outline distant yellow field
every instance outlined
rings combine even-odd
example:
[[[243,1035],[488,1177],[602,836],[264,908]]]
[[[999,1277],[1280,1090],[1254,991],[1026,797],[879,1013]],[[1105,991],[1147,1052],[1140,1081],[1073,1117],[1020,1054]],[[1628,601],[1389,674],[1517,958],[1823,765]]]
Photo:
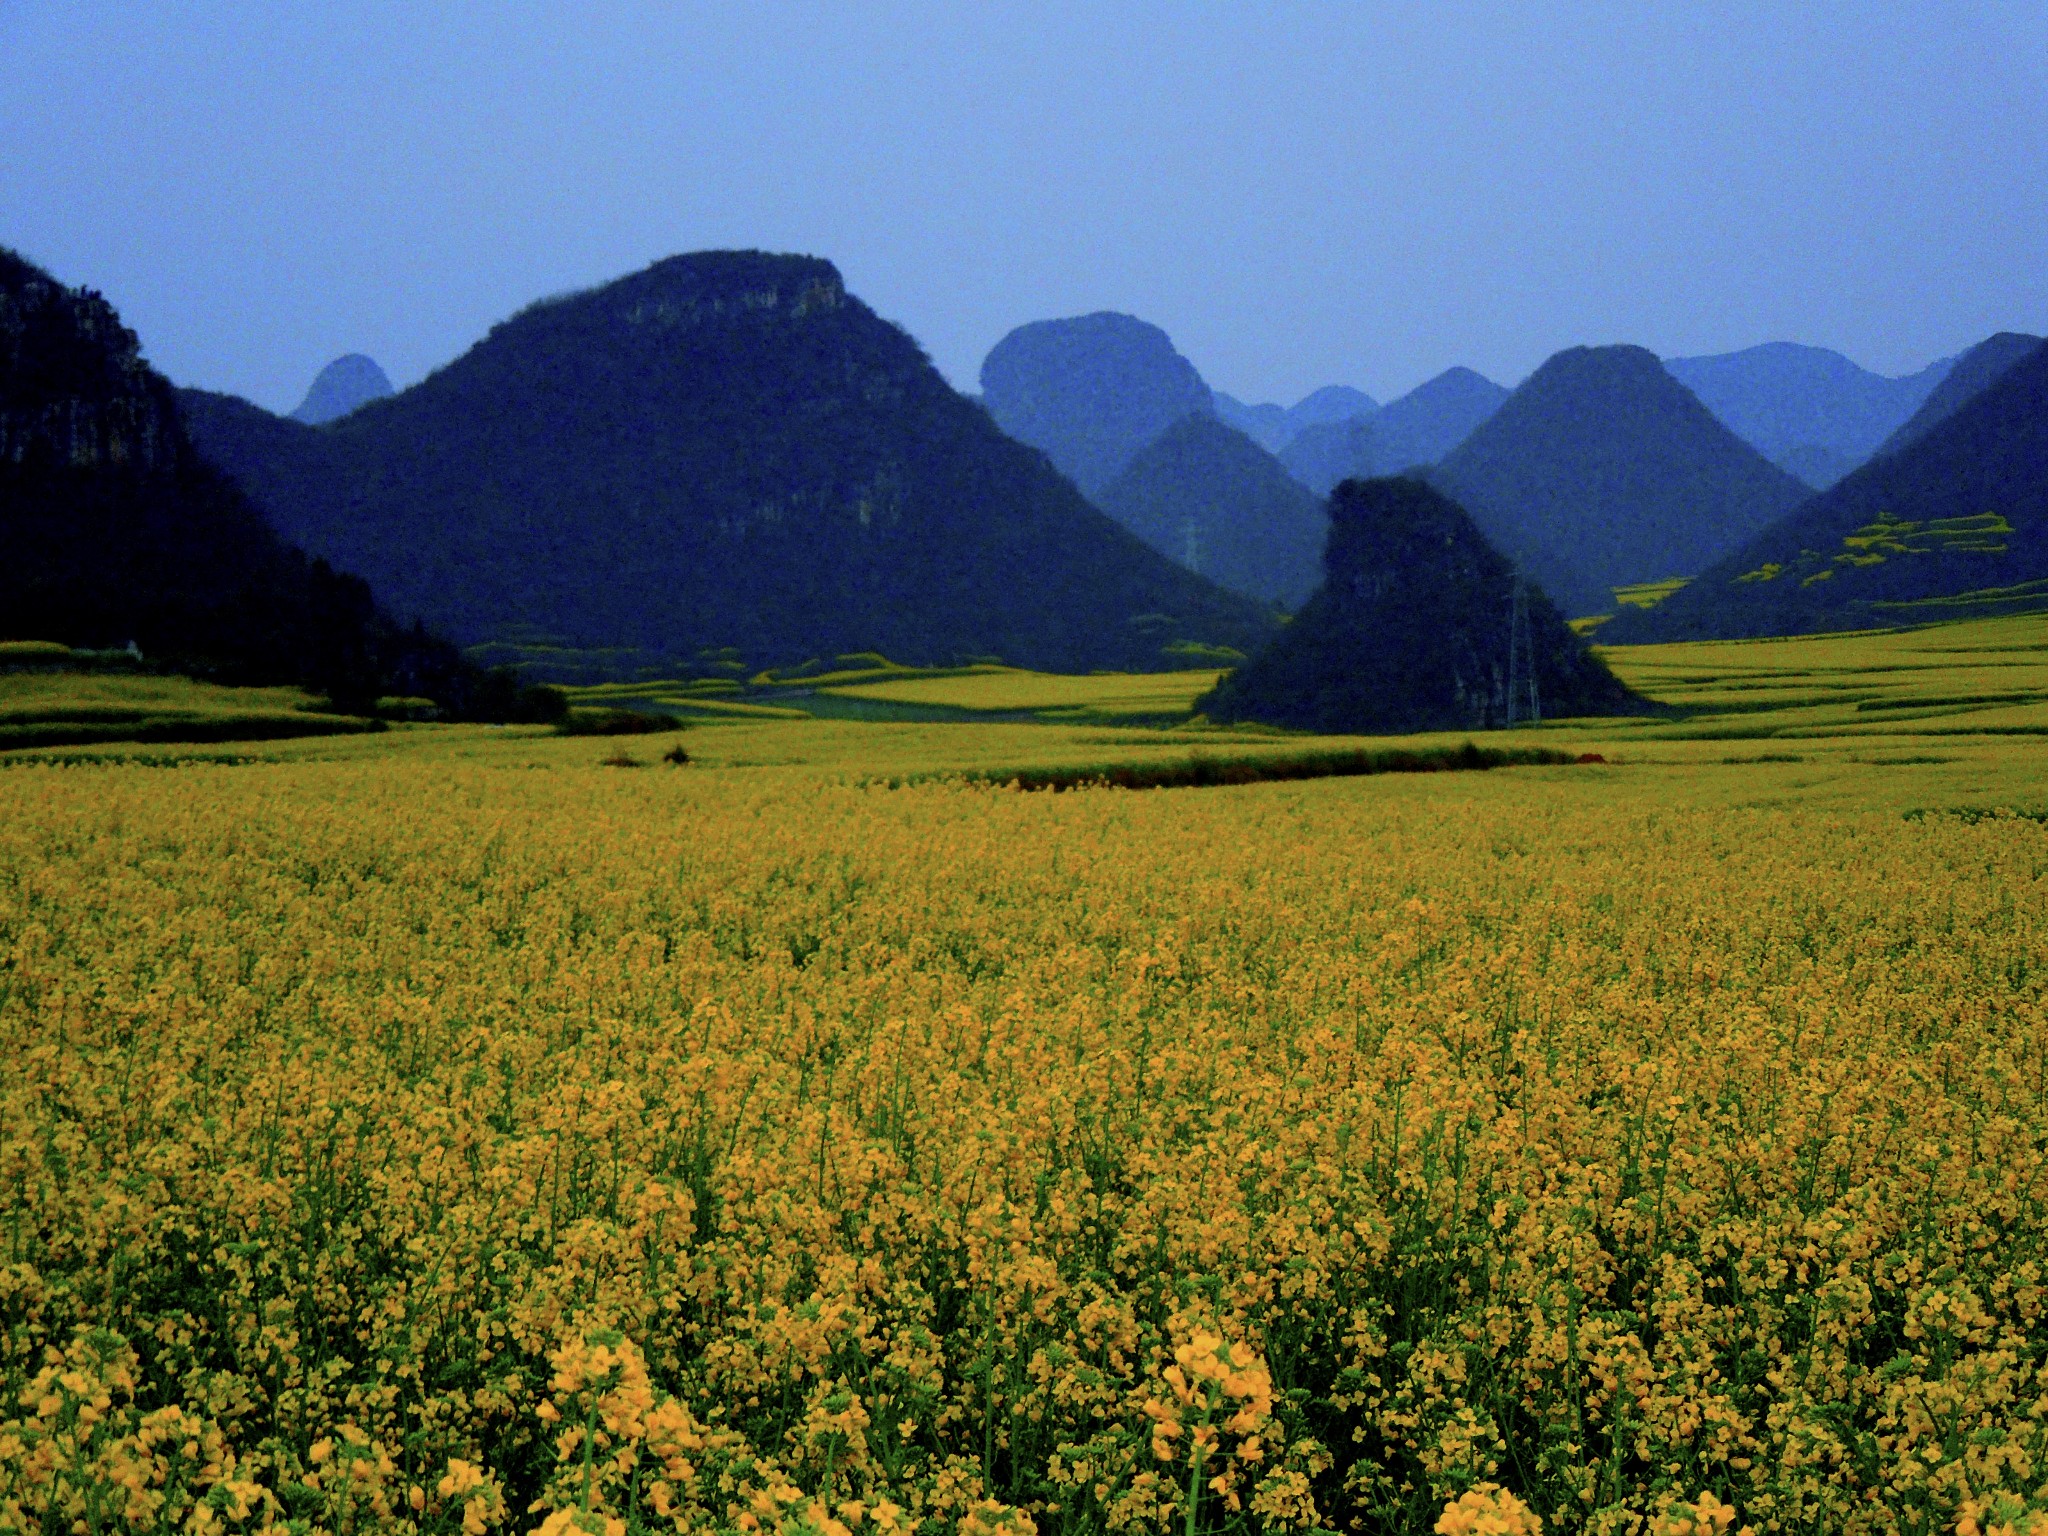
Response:
[[[1640,691],[1694,715],[1680,730],[1686,734],[1888,734],[1947,735],[1980,731],[2009,734],[2048,729],[2048,614],[2032,614],[1893,631],[1780,639],[1608,648],[1600,651],[1620,677]]]
[[[1160,673],[1067,675],[992,668],[961,675],[876,682],[832,688],[831,693],[846,697],[997,713],[1031,712],[1052,720],[1079,713],[1095,717],[1184,715],[1191,712],[1194,700],[1215,686],[1220,669]]]

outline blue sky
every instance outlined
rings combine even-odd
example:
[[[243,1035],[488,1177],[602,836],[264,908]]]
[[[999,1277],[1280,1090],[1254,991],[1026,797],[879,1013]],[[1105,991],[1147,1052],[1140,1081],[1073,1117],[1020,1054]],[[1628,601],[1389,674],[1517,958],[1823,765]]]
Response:
[[[2048,5],[2023,3],[1578,3],[956,4],[401,3],[0,0],[0,242],[109,295],[171,377],[291,408],[320,364],[344,350],[369,351],[403,384],[448,360],[521,304],[689,249],[747,245],[829,256],[861,297],[918,336],[950,378],[970,388],[985,349],[1021,321],[1112,307],[1161,323],[1215,387],[1285,401],[1332,381],[1389,396],[1456,362],[1513,382],[1562,345],[1632,340],[1674,356],[1787,338],[1832,346],[1883,372],[1902,372],[2002,328],[2048,330]]]

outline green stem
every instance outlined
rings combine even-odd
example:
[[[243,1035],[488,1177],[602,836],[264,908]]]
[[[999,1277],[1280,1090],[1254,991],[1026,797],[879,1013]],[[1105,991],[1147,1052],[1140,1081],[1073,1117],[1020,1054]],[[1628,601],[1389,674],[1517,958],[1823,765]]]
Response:
[[[1185,1536],[1197,1536],[1197,1520],[1200,1491],[1200,1478],[1203,1462],[1203,1450],[1201,1438],[1198,1433],[1193,1439],[1191,1450],[1191,1466]],[[1216,1402],[1216,1389],[1212,1382],[1207,1392],[1201,1428],[1206,1429],[1210,1424]]]
[[[584,1442],[582,1485],[580,1503],[580,1510],[586,1514],[590,1509],[591,1487],[593,1472],[594,1448],[594,1427],[597,1414],[596,1394],[592,1392],[586,1414]]]

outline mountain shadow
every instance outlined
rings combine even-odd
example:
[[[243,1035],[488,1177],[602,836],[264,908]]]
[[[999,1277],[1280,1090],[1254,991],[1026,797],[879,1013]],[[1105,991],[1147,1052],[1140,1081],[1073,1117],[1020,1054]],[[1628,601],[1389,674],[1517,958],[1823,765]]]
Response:
[[[420,615],[463,642],[570,648],[597,674],[688,667],[702,651],[730,648],[757,667],[873,648],[909,664],[991,655],[1046,669],[1166,668],[1178,642],[1253,647],[1270,631],[1270,615],[1169,562],[1087,503],[1041,454],[1008,438],[981,408],[951,389],[911,338],[848,294],[831,263],[808,257],[715,251],[672,258],[600,288],[531,306],[423,382],[320,428],[303,428],[218,399],[192,402],[200,447],[234,472],[288,535],[368,576],[401,612]]]
[[[1145,446],[1185,415],[1214,413],[1213,395],[1191,363],[1177,352],[1165,331],[1128,315],[1100,312],[1072,318],[1033,322],[1012,330],[989,352],[980,369],[983,402],[991,417],[1012,437],[1039,449],[1088,496],[1094,496]]]
[[[1694,574],[1786,514],[1811,492],[1739,439],[1641,347],[1572,348],[1550,358],[1429,477],[1468,510],[1484,533],[1572,614],[1610,612],[1614,587]]]
[[[2041,337],[2021,333],[2003,332],[1992,335],[1956,358],[1946,374],[1911,417],[1878,447],[1877,454],[1897,453],[1915,443],[1998,380],[2016,364],[2033,354],[2044,341]]]
[[[1095,500],[1103,510],[1158,551],[1231,590],[1292,610],[1306,600],[1320,579],[1320,558],[1329,523],[1321,503],[1288,475],[1277,460],[1244,435],[1212,417],[1189,416],[1170,427],[1126,466]]]
[[[67,287],[13,253],[0,248],[0,627],[0,638],[48,639],[83,648],[137,647],[147,661],[229,683],[306,685],[346,709],[365,707],[381,694],[426,695],[453,713],[501,718],[523,707],[507,678],[492,678],[465,664],[449,644],[398,626],[377,609],[367,584],[283,543],[239,490],[193,450],[169,383],[143,360],[137,338],[99,293]]]
[[[1196,706],[1217,722],[1253,721],[1325,733],[1377,734],[1494,728],[1544,718],[1636,712],[1654,709],[1615,679],[1539,589],[1525,582],[1458,505],[1420,479],[1398,477],[1344,482],[1331,495],[1324,581],[1315,595],[1266,651],[1224,677]]]
[[[388,378],[374,360],[361,354],[348,354],[329,363],[316,377],[303,401],[291,414],[292,419],[310,425],[319,425],[337,419],[374,400],[390,396],[394,391]]]
[[[1882,454],[1719,562],[1653,610],[1619,614],[1600,634],[1617,642],[1780,635],[1899,625],[2048,608],[2048,346],[2038,345],[1987,387],[1897,452]]]
[[[1820,490],[1868,459],[1913,413],[1946,376],[1954,360],[1946,358],[1908,376],[1887,377],[1868,371],[1833,350],[1776,341],[1725,354],[1664,360],[1666,369],[1701,400],[1729,428],[1769,460]]]

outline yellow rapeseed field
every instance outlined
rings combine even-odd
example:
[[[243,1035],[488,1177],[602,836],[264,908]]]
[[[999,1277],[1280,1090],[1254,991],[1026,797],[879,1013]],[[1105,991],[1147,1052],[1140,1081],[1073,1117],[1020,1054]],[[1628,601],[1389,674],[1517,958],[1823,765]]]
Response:
[[[603,767],[598,743],[470,735],[471,749],[306,743],[242,764],[12,765],[0,781],[0,1530],[973,1533],[1160,1532],[2030,1533],[2048,1508],[2048,828],[2033,814],[1952,814],[1963,777],[2021,813],[2041,811],[2039,761],[2015,746],[1790,761],[1695,759],[1198,790],[1027,795],[936,780],[892,789],[824,769],[703,765],[697,737],[690,767]]]

